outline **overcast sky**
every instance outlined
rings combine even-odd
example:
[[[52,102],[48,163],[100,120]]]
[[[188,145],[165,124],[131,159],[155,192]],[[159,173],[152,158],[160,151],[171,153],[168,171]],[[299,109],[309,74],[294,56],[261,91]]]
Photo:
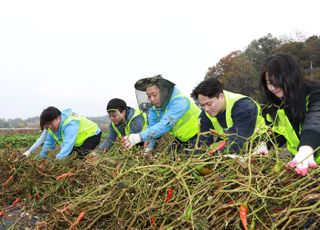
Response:
[[[185,95],[190,95],[192,89],[202,80],[208,68],[218,62],[220,58],[236,50],[244,50],[252,40],[261,38],[269,33],[278,38],[285,35],[294,37],[297,31],[307,36],[320,35],[319,0],[300,1],[296,0],[237,0],[209,1],[167,0],[155,1],[151,0],[81,1],[56,0],[22,1],[9,0],[11,1],[0,1],[0,118],[25,118],[37,116],[48,106],[52,105],[61,109],[71,108],[76,112],[88,116],[100,116],[105,114],[105,107],[111,98],[118,97],[126,100],[128,105],[135,107],[136,103],[133,85],[138,79],[159,74],[176,83]]]

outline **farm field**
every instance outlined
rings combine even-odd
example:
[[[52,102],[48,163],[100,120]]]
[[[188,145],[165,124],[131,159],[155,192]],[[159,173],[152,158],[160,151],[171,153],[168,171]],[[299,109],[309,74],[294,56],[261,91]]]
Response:
[[[138,148],[127,151],[116,145],[107,154],[100,154],[96,161],[89,157],[85,160],[79,160],[72,156],[68,160],[56,161],[53,153],[45,160],[35,159],[37,153],[32,154],[29,158],[24,158],[20,155],[32,144],[39,134],[7,134],[5,139],[0,135],[2,144],[0,152],[0,229],[199,229],[320,229],[320,192],[319,168],[312,171],[305,177],[297,176],[292,170],[286,169],[285,165],[291,158],[284,149],[278,149],[265,156],[251,156],[249,147],[246,160],[226,158],[218,154],[211,156],[204,154],[191,156],[169,151],[168,147],[170,139],[160,143],[156,159],[150,162],[142,158],[143,150]],[[11,138],[16,141],[8,142]]]

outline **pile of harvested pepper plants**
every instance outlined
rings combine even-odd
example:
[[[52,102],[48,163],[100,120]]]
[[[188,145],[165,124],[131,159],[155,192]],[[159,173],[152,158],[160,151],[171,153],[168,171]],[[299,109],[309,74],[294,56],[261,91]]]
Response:
[[[293,170],[284,167],[291,157],[281,149],[271,150],[267,156],[252,156],[249,149],[245,158],[235,159],[226,158],[217,153],[211,156],[207,153],[187,156],[167,149],[168,143],[162,143],[154,160],[143,159],[143,149],[124,150],[118,144],[107,153],[100,155],[96,160],[94,156],[84,160],[72,159],[57,161],[52,154],[47,160],[35,159],[36,153],[28,158],[21,157],[22,149],[6,148],[0,150],[0,228],[62,229],[258,229],[320,229],[320,187],[319,168],[313,170],[305,177],[297,176]]]

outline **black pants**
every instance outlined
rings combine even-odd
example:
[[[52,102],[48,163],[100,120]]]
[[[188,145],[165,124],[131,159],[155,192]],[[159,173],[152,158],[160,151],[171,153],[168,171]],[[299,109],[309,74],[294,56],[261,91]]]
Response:
[[[86,139],[83,144],[79,147],[75,147],[74,146],[73,151],[76,151],[78,155],[78,158],[83,159],[90,151],[94,149],[99,145],[101,138],[102,133],[101,132],[97,134]]]
[[[176,138],[175,139],[169,146],[169,148],[171,152],[177,152],[182,151],[187,153],[190,151],[187,149],[193,149],[195,146],[197,138],[197,133],[196,135],[189,139],[188,141],[184,142],[181,141]]]

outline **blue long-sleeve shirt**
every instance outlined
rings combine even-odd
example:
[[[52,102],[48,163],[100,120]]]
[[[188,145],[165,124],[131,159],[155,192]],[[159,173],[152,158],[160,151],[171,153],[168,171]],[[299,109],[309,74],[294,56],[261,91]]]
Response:
[[[151,107],[148,111],[147,115],[148,121],[148,127],[142,132],[140,134],[144,142],[149,141],[148,147],[153,150],[154,143],[154,139],[156,139],[171,131],[180,118],[187,112],[190,106],[190,102],[185,97],[181,96],[176,97],[181,93],[177,87],[174,87],[174,89],[168,104],[165,109],[161,108]]]
[[[62,126],[63,122],[72,114],[72,110],[71,109],[67,109],[63,111],[62,112],[61,117],[61,121],[58,129],[57,132],[53,132],[58,138],[62,143],[60,152],[56,155],[57,160],[58,159],[63,159],[69,155],[72,151],[73,147],[74,147],[80,125],[80,121],[76,120],[72,120],[66,124],[62,129]],[[54,139],[52,135],[48,134],[43,146],[42,150],[40,153],[40,157],[43,158],[47,157],[48,151],[51,149],[55,149],[56,144],[56,140]],[[62,139],[62,133],[64,133],[64,138],[62,142]]]
[[[112,147],[117,138],[117,134],[115,130],[111,124],[110,124],[109,128],[109,132],[103,143],[99,146],[98,151],[103,151]],[[139,115],[133,118],[130,124],[130,134],[133,133],[138,133],[142,131],[144,124],[145,121],[142,115],[142,114]],[[125,130],[127,123],[133,116],[136,110],[130,107],[127,107],[126,115],[125,120],[126,118],[126,122],[121,122],[120,124],[116,125],[117,128],[120,132],[122,136],[125,136]]]
[[[256,104],[249,98],[242,98],[234,103],[231,112],[231,117],[233,121],[233,126],[227,129],[226,117],[225,112],[219,113],[216,117],[219,123],[224,130],[226,134],[230,134],[228,137],[228,142],[231,146],[231,151],[235,152],[239,152],[247,138],[249,138],[253,133],[255,129],[258,110]],[[213,125],[210,119],[206,115],[203,110],[200,115],[200,131],[203,132],[209,131],[210,129],[214,129]],[[209,135],[200,135],[200,144],[210,145],[215,142],[213,137],[210,133]]]
[[[47,135],[47,131],[48,130],[44,129],[41,134],[40,136],[34,144],[30,147],[28,151],[31,153],[34,151],[44,143],[46,139]]]

